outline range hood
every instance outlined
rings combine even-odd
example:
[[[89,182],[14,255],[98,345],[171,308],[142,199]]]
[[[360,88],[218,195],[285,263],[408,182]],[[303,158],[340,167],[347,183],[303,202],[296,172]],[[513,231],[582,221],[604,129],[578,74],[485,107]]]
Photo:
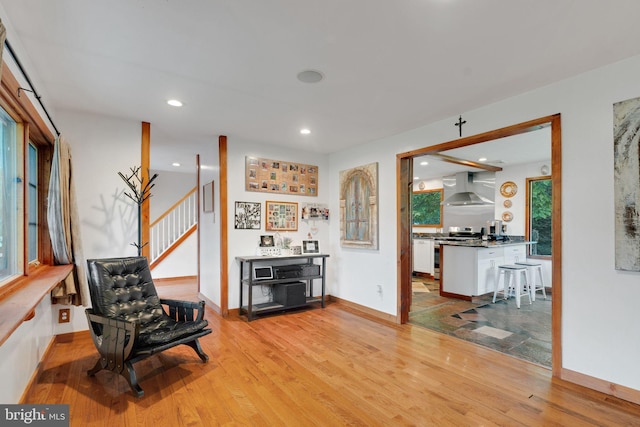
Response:
[[[487,198],[477,194],[471,190],[473,183],[473,173],[469,172],[461,172],[456,174],[456,183],[455,190],[456,192],[441,203],[442,205],[451,206],[482,205],[494,205],[493,201]]]

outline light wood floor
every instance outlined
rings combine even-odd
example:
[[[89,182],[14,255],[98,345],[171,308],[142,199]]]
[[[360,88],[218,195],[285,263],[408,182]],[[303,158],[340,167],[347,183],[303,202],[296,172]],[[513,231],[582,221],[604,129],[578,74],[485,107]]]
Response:
[[[85,371],[94,365],[98,355],[87,333],[76,333],[56,342],[43,362],[41,371],[23,403],[70,404],[71,426],[342,426],[432,426],[492,425],[571,426],[593,425],[602,426],[640,425],[640,407],[619,399],[551,378],[550,370],[457,339],[414,326],[385,324],[359,315],[337,304],[329,304],[327,308],[302,311],[247,322],[238,318],[223,319],[210,310],[206,315],[214,332],[200,340],[211,361],[203,365],[191,349],[185,346],[166,351],[136,364],[139,381],[146,394],[141,400],[134,398],[123,378],[104,370],[91,379]],[[179,295],[165,287],[165,295]]]

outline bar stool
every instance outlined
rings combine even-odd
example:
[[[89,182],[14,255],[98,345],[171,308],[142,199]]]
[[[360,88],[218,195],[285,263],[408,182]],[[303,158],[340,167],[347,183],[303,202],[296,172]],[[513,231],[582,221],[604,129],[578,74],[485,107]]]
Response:
[[[520,299],[522,295],[527,295],[529,298],[529,303],[532,304],[531,294],[528,285],[528,271],[526,266],[516,265],[508,264],[510,265],[502,265],[498,266],[498,279],[494,290],[493,303],[495,303],[498,292],[502,292],[505,300],[513,293],[513,294],[516,299],[516,304],[517,308],[520,308]],[[501,278],[503,286],[502,291],[500,291],[500,284]]]
[[[529,271],[529,276],[530,282],[528,285],[531,291],[532,300],[535,301],[537,291],[540,290],[542,291],[545,301],[546,299],[546,294],[542,270],[542,264],[537,262],[517,262],[514,264],[527,267]],[[534,280],[535,272],[537,271],[538,280]]]

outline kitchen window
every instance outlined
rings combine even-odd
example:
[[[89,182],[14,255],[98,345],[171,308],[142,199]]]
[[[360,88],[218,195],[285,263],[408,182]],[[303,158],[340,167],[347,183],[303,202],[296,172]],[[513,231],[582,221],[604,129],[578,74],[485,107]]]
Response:
[[[437,189],[433,190],[416,191],[413,193],[411,209],[412,211],[413,225],[419,227],[431,227],[442,228],[442,207],[441,203],[443,199],[443,189]]]
[[[529,252],[528,256],[534,258],[550,258],[552,254],[552,179],[548,176],[543,177],[527,178],[527,223],[526,238],[537,243],[529,245]]]

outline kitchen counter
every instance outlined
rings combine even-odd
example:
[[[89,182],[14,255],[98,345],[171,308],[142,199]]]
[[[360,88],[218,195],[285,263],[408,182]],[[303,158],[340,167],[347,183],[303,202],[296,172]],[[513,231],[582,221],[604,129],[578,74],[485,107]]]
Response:
[[[498,266],[506,264],[513,264],[519,261],[527,261],[527,245],[537,243],[530,241],[488,241],[476,240],[474,241],[440,241],[441,248],[440,255],[440,296],[459,298],[471,301],[475,297],[493,292],[497,282]]]
[[[454,246],[477,247],[499,247],[512,245],[525,244],[529,245],[537,243],[536,241],[525,241],[523,236],[511,236],[508,240],[498,241],[491,241],[461,237],[450,237],[448,233],[414,233],[412,236],[413,240],[433,240],[435,244],[449,245]]]
[[[504,247],[508,246],[521,245],[529,245],[536,244],[536,241],[485,241],[481,240],[459,241],[436,240],[437,244],[455,246],[473,247],[482,248]]]

